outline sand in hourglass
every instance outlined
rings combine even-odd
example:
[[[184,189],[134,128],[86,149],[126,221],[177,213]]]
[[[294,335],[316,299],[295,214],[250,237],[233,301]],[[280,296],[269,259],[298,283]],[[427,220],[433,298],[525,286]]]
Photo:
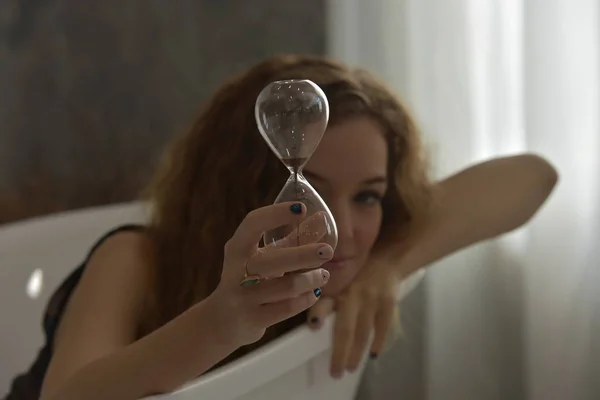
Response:
[[[282,162],[296,174],[301,166],[305,164],[307,162],[308,158],[306,157],[302,158],[298,157],[296,158],[284,158],[283,157]]]
[[[283,158],[282,161],[287,167],[291,169],[294,177],[294,191],[297,199],[301,201],[301,194],[299,189],[298,180],[298,173],[300,168],[307,162],[308,158],[306,157],[303,158],[299,157],[294,158]],[[296,245],[300,247],[300,222],[297,222],[296,229]]]

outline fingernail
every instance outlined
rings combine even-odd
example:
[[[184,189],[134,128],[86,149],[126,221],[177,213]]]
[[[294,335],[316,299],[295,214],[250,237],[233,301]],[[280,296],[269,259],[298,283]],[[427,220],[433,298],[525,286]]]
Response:
[[[313,325],[317,325],[319,322],[319,318],[317,317],[313,317],[310,319],[310,323]]]
[[[330,274],[327,270],[323,269],[322,272],[322,278],[325,283],[330,279]]]
[[[321,296],[322,292],[320,288],[317,288],[313,290],[314,294],[318,299]]]
[[[370,359],[372,360],[376,360],[378,358],[378,354],[373,352],[371,352],[370,355]]]
[[[290,207],[291,212],[298,215],[299,214],[301,214],[303,210],[302,203],[294,203],[296,204],[292,204]]]
[[[327,246],[323,246],[318,249],[318,254],[319,258],[328,260],[332,258],[333,256],[333,248],[332,250],[331,246],[325,245]]]

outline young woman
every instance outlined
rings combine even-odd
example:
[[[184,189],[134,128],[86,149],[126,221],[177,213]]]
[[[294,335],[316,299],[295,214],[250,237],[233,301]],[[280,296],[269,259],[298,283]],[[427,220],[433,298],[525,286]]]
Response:
[[[327,313],[337,310],[331,372],[336,378],[357,366],[367,347],[375,358],[381,351],[395,314],[395,295],[398,282],[412,272],[456,250],[513,229],[525,223],[547,198],[557,179],[555,170],[544,160],[531,154],[487,161],[438,183],[429,182],[418,133],[406,110],[386,87],[367,74],[320,58],[288,55],[264,61],[221,87],[187,133],[174,143],[150,191],[154,217],[147,227],[121,227],[103,237],[82,266],[67,280],[51,301],[46,319],[47,344],[28,373],[16,379],[9,399],[34,399],[55,400],[134,399],[155,393],[168,392],[212,368],[242,354],[306,320],[317,329]],[[339,239],[335,253],[329,245],[315,243],[282,249],[258,247],[263,231],[301,219],[306,211],[300,203],[271,205],[289,174],[258,134],[253,113],[255,98],[269,82],[285,79],[311,79],[324,90],[330,103],[330,123],[322,141],[305,168],[305,174],[330,207],[338,225]],[[253,285],[239,285],[249,274],[272,278]],[[375,340],[368,344],[369,334],[375,330]]]

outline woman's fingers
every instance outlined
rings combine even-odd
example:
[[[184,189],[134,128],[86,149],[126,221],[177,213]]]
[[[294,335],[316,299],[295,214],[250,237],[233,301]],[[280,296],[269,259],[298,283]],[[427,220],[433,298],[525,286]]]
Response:
[[[324,212],[320,211],[315,213],[303,220],[299,226],[290,225],[287,230],[288,232],[286,236],[274,243],[266,244],[266,248],[276,247],[278,248],[294,246],[316,243],[324,237],[328,232],[328,223]]]
[[[370,353],[371,358],[377,358],[383,350],[388,336],[397,317],[397,303],[395,297],[389,299],[382,304],[375,317],[374,326],[374,338],[371,346]]]
[[[353,372],[358,368],[363,358],[372,331],[375,318],[374,311],[374,307],[365,307],[363,306],[356,322],[354,340],[349,351],[349,355],[346,364],[346,370]]]
[[[322,325],[327,316],[333,312],[334,308],[335,300],[330,297],[323,297],[309,310],[307,319],[310,329],[319,329]]]
[[[334,253],[332,247],[327,244],[317,243],[297,247],[277,248],[261,249],[252,257],[247,262],[247,269],[250,274],[255,274],[264,277],[275,277],[280,276],[288,272],[318,267],[332,258]]]
[[[290,274],[284,276],[280,278],[266,280],[260,283],[247,288],[250,296],[258,303],[264,305],[270,303],[276,303],[288,299],[297,297],[305,293],[310,292],[325,285],[328,281],[330,277],[329,272],[323,269],[317,269],[302,273]]]
[[[338,300],[340,303],[335,319],[333,335],[333,347],[331,359],[330,373],[333,378],[341,378],[346,367],[351,347],[354,341],[356,324],[359,306],[354,303],[353,297],[343,300]]]
[[[256,318],[265,326],[271,326],[296,315],[306,310],[316,303],[321,294],[321,292],[319,288],[306,292],[297,297],[273,303],[263,305],[258,308]]]
[[[333,247],[324,243],[317,243],[327,232],[327,222],[323,213],[317,213],[303,221],[306,213],[306,206],[298,202],[286,202],[257,209],[249,213],[238,227],[235,233],[225,246],[225,260],[222,277],[222,281],[233,282],[243,278],[244,268],[247,274],[268,278],[253,285],[247,285],[238,288],[235,292],[244,298],[242,304],[249,306],[250,320],[257,326],[270,326],[298,314],[314,305],[321,294],[321,287],[329,280],[329,273],[324,269],[313,270],[333,257]],[[264,232],[288,225],[288,235],[276,245],[266,247],[257,251],[257,245]],[[236,266],[240,268],[230,268]]]
[[[246,257],[254,252],[264,232],[277,228],[284,225],[296,223],[301,220],[306,212],[306,208],[302,203],[296,202],[285,202],[256,209],[247,214],[247,215],[238,227],[235,233],[226,245],[226,254],[230,254]]]

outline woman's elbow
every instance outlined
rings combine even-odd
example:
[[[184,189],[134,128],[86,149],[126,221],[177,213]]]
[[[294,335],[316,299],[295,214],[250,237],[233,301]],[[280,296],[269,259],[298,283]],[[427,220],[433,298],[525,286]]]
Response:
[[[516,207],[517,213],[520,217],[514,219],[514,223],[509,230],[515,229],[527,223],[539,210],[553,191],[559,180],[559,175],[556,169],[548,160],[541,156],[536,154],[529,153],[519,156],[518,162],[519,166],[515,173],[515,178],[521,183],[517,186],[521,186],[519,200],[520,205]]]
[[[526,165],[526,170],[531,177],[531,182],[532,186],[541,200],[541,202],[545,201],[552,192],[559,180],[559,174],[555,167],[545,158],[537,154],[529,153],[522,156],[524,164]]]

